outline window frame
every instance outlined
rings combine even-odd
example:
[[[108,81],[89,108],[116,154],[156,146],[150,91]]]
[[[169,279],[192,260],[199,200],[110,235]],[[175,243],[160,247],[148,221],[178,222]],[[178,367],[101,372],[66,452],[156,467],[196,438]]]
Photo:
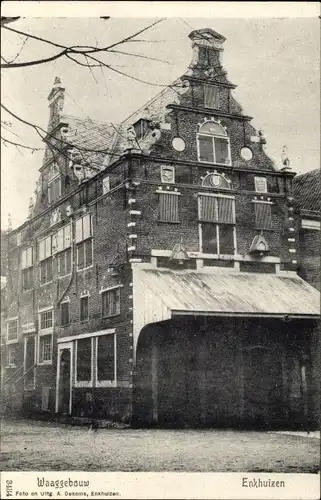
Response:
[[[213,120],[205,120],[203,123],[199,124],[197,133],[196,134],[197,152],[197,156],[198,162],[214,165],[228,166],[232,166],[231,150],[230,143],[230,139],[227,132],[220,134],[212,134],[201,132],[202,127],[208,123],[212,123],[218,125],[224,129],[223,125],[217,121]],[[213,161],[201,160],[200,155],[200,143],[199,139],[203,136],[204,137],[212,137],[212,145]],[[215,138],[220,139],[224,139],[227,141],[228,155],[228,162],[222,163],[216,162],[215,143]]]
[[[224,256],[233,256],[237,255],[237,245],[236,222],[236,203],[235,196],[227,194],[216,193],[198,192],[198,213],[199,235],[199,253],[206,255],[211,255],[218,258]],[[231,199],[234,201],[232,210],[233,210],[233,222],[229,223],[217,221],[204,221],[200,219],[201,205],[201,196],[207,196],[209,197]],[[205,253],[203,250],[203,224],[210,224],[215,226],[217,246],[217,253]],[[230,254],[220,253],[220,226],[229,226],[233,228],[233,233],[234,253]]]
[[[64,299],[60,304],[60,327],[66,327],[70,325],[71,324],[70,311],[70,300],[68,299]],[[62,307],[64,304],[68,304],[68,322],[66,323],[62,323],[63,314],[63,310]]]
[[[179,215],[180,215],[179,197],[182,194],[178,191],[174,191],[164,190],[158,189],[156,192],[159,198],[158,201],[158,217],[157,222],[159,223],[180,224],[181,222]],[[161,218],[161,207],[160,209],[161,201],[161,196],[165,196],[163,195],[177,196],[177,220],[165,220]]]
[[[53,307],[48,307],[43,309],[38,310],[38,318],[39,326],[38,330],[37,353],[37,362],[39,366],[46,365],[51,365],[53,361],[53,342],[54,320],[54,311]],[[41,360],[41,348],[40,350],[41,345],[40,338],[51,334],[51,350],[50,352],[51,356],[50,360]],[[51,326],[45,328],[41,328],[41,314],[49,313],[50,311],[52,315]]]
[[[48,195],[48,204],[50,204],[54,203],[60,199],[62,195],[62,178],[59,172],[57,174],[50,178],[48,181],[47,191]],[[58,185],[59,187],[58,192],[58,196],[55,198],[52,197],[52,185],[57,182],[58,180]]]
[[[96,337],[86,337],[79,339],[75,339],[75,350],[74,348],[75,356],[75,377],[74,381],[75,387],[80,387],[78,388],[85,387],[92,388],[93,386],[94,374],[94,344],[95,346],[94,338]],[[91,379],[88,381],[79,381],[78,382],[77,377],[78,347],[78,342],[85,339],[87,339],[90,338],[91,340],[91,351],[90,362],[91,366],[90,367]]]
[[[95,357],[96,361],[95,372],[95,383],[96,387],[116,387],[117,385],[117,336],[115,332],[111,333],[109,333],[102,335],[94,337],[95,339]],[[98,346],[99,338],[108,335],[113,335],[114,339],[114,379],[112,380],[99,380],[98,377]]]
[[[57,275],[58,279],[60,279],[71,275],[72,271],[72,250],[71,246],[65,249],[60,251],[56,253],[57,271]],[[64,274],[60,274],[60,270],[61,264],[60,259],[62,259],[63,257],[65,268],[66,270],[68,262],[67,256],[69,251],[70,251],[69,255],[70,259],[70,263],[69,268],[70,266],[70,271]]]
[[[79,314],[80,322],[83,323],[88,322],[89,320],[89,301],[90,295],[88,294],[84,295],[83,294],[80,298],[79,305],[80,309],[79,310]],[[82,320],[82,316],[81,311],[82,311],[81,307],[82,301],[83,299],[87,299],[87,318],[83,319]]]
[[[8,345],[18,343],[19,329],[19,325],[18,316],[14,317],[11,317],[6,320],[6,344]],[[11,323],[16,323],[16,337],[12,339],[9,339],[9,324]]]
[[[107,319],[119,316],[121,313],[121,289],[124,285],[118,285],[110,287],[100,290],[101,298],[101,316],[103,319]],[[118,290],[118,312],[115,314],[110,315],[106,316],[103,315],[103,294],[110,292],[115,291]]]
[[[256,199],[252,200],[252,201],[254,212],[254,229],[257,231],[272,231],[274,230],[273,223],[272,206],[274,203],[270,201],[266,200],[254,200]],[[270,207],[269,214],[270,222],[270,226],[268,227],[261,227],[261,226],[257,224],[257,217],[256,208],[258,204],[265,205],[266,205]]]
[[[76,258],[77,266],[77,272],[86,270],[93,267],[94,256],[93,221],[93,216],[89,213],[77,219],[75,223],[75,231],[76,233],[75,238],[76,250],[77,254]],[[87,217],[89,217],[89,235],[85,237],[83,236],[84,230],[84,225],[82,221],[82,233],[80,240],[77,234],[77,223],[81,220],[83,221]],[[85,263],[84,267],[79,268],[79,249],[80,245],[84,245],[84,259]],[[89,241],[91,242],[91,264],[87,266],[87,260],[86,255],[87,255],[85,243]]]
[[[53,257],[51,256],[46,259],[42,260],[39,262],[40,278],[40,286],[45,286],[53,282],[54,278],[53,261]],[[48,268],[47,270],[48,265],[51,261],[52,278],[48,280],[47,275],[48,277]],[[43,267],[46,267],[46,275],[45,275],[47,279],[46,281],[43,281]]]

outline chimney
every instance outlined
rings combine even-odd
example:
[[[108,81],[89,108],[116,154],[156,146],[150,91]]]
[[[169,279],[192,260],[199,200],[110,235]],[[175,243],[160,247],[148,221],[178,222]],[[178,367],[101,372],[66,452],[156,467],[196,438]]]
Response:
[[[190,33],[189,37],[192,41],[193,58],[189,68],[197,68],[195,67],[206,69],[216,66],[222,66],[222,60],[223,44],[226,38],[208,27],[203,29],[195,30]]]
[[[49,118],[48,131],[52,130],[58,125],[60,121],[60,117],[63,110],[64,104],[65,89],[62,85],[61,79],[59,77],[55,77],[54,84],[52,89],[48,96],[50,114]]]

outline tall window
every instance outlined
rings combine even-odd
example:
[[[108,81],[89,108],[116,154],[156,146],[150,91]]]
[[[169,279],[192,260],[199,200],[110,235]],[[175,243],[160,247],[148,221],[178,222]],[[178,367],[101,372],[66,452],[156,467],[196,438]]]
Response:
[[[18,321],[17,319],[7,320],[7,342],[16,342],[18,338]]]
[[[197,135],[198,157],[199,161],[210,163],[227,165],[231,165],[230,147],[229,140],[225,128],[219,123],[212,120],[205,122],[202,126],[201,124]]]
[[[44,239],[39,242],[39,249],[40,271],[40,280],[41,284],[49,283],[53,279],[52,250],[52,236],[50,235]]]
[[[38,351],[38,358],[39,364],[47,364],[52,362],[53,337],[52,333],[53,325],[53,310],[51,309],[39,313],[39,328]]]
[[[93,338],[86,338],[77,340],[76,349],[76,382],[85,382],[89,383],[92,379],[92,348]]]
[[[221,254],[234,255],[236,250],[235,223],[235,200],[233,196],[217,194],[199,194],[198,201],[198,207],[201,239],[200,244],[200,249],[202,253]]]
[[[70,324],[70,305],[69,301],[67,301],[61,303],[60,308],[61,326],[66,326]]]
[[[93,262],[93,247],[92,230],[92,226],[91,215],[87,214],[76,221],[76,234],[77,256],[77,269],[80,270],[92,266]]]
[[[159,198],[159,222],[179,222],[179,199],[180,193],[173,191],[169,192],[163,191],[157,191]]]
[[[116,338],[115,334],[109,334],[96,337],[97,347],[97,384],[109,381],[112,382],[116,379]]]
[[[69,224],[57,231],[56,238],[56,247],[55,249],[57,253],[56,257],[57,259],[57,266],[58,276],[62,277],[63,276],[70,274],[71,270],[71,225]]]
[[[120,289],[118,286],[117,288],[113,288],[108,290],[106,290],[101,293],[102,301],[102,316],[104,317],[108,317],[115,316],[120,314]]]
[[[89,318],[89,296],[84,296],[80,298],[80,321],[87,321]]]
[[[267,201],[263,202],[259,201],[254,201],[253,204],[254,204],[255,222],[255,228],[258,229],[272,229],[272,213],[271,209],[272,203]]]
[[[34,248],[30,247],[22,251],[21,257],[22,277],[22,286],[23,290],[28,290],[32,288],[33,288],[33,249]]]

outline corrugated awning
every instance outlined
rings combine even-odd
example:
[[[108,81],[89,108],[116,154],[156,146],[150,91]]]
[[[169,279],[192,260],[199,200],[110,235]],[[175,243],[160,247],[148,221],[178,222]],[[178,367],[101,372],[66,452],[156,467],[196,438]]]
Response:
[[[152,307],[154,316],[172,316],[178,314],[194,314],[268,316],[275,317],[288,315],[298,317],[320,317],[320,292],[294,274],[266,274],[226,272],[210,272],[185,270],[181,271],[150,268],[141,269],[137,267],[135,271],[135,281],[139,280],[139,287],[141,304],[148,308]]]

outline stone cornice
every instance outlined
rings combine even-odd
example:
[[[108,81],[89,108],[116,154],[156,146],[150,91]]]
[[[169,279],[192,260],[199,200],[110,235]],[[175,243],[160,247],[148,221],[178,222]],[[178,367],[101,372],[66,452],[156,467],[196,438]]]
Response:
[[[174,109],[180,111],[184,111],[191,112],[204,115],[235,119],[243,121],[250,121],[254,118],[249,116],[245,115],[232,114],[217,110],[207,108],[197,107],[184,106],[175,104],[170,104],[166,106],[169,109]]]

